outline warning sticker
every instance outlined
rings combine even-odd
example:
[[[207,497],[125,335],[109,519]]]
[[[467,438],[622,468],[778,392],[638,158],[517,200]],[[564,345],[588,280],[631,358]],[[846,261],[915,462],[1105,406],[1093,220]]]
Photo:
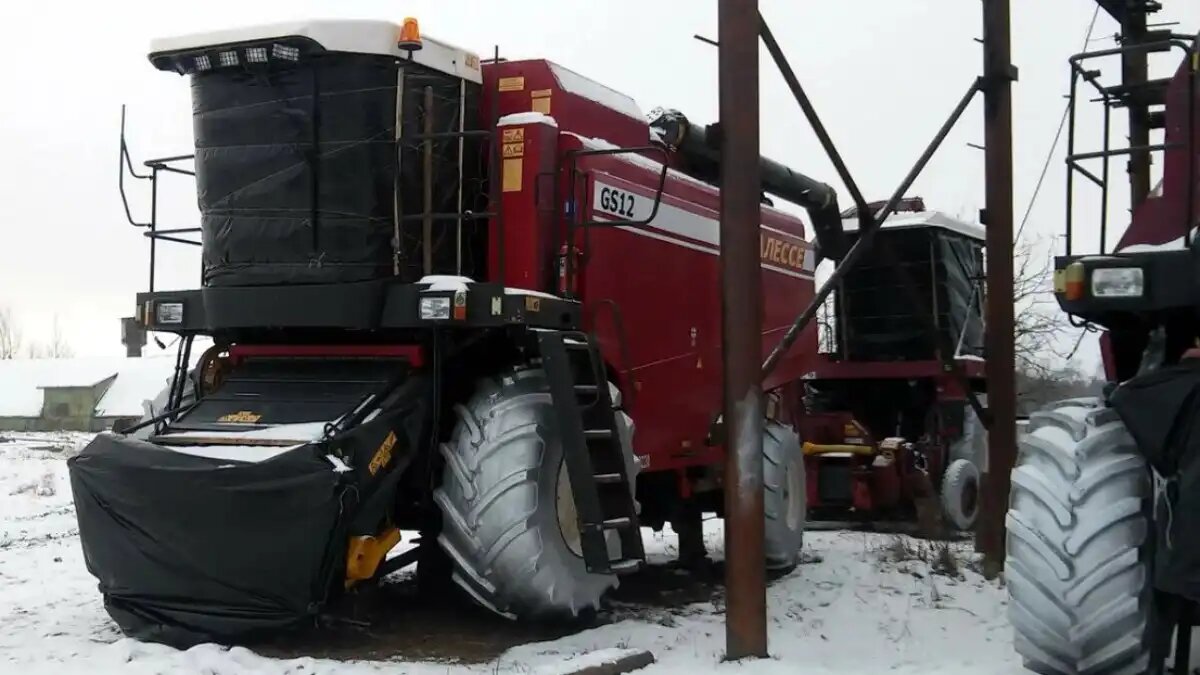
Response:
[[[515,158],[523,156],[524,144],[519,142],[517,143],[506,143],[502,146],[504,158]]]
[[[525,88],[525,78],[522,76],[517,76],[515,77],[510,77],[500,78],[498,85],[499,92],[504,92],[523,91]]]
[[[524,128],[506,129],[503,130],[502,137],[502,142],[505,143],[519,142],[524,140]]]

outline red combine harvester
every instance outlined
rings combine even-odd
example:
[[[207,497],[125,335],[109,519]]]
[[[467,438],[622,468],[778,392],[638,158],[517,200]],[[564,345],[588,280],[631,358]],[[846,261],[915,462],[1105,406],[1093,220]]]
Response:
[[[136,427],[99,436],[69,464],[83,547],[111,615],[129,635],[178,643],[236,639],[314,621],[343,594],[415,562],[421,582],[433,589],[450,579],[483,606],[513,619],[575,617],[596,611],[605,592],[644,563],[640,527],[675,524],[685,556],[703,554],[700,512],[721,509],[722,480],[718,208],[719,128],[701,128],[669,110],[649,123],[632,99],[547,60],[489,60],[418,34],[416,22],[314,21],[256,27],[157,41],[149,58],[158,69],[191,76],[196,155],[146,161],[151,191],[167,173],[195,173],[202,222],[198,229],[161,229],[153,216],[143,224],[151,246],[151,289],[138,295],[136,320],[143,329],[180,335],[179,367],[159,409]],[[822,427],[803,410],[806,382],[834,395],[846,360],[819,358],[814,326],[764,383],[775,398],[764,437],[766,565],[788,570],[798,562],[805,517],[805,457],[797,430]],[[847,243],[832,188],[763,158],[763,191],[808,210],[817,247],[798,218],[764,203],[760,222],[765,309],[761,340],[768,350],[811,298],[818,254],[837,260]],[[897,427],[852,400],[848,409],[878,438],[907,438],[881,443],[870,466],[892,459],[919,473],[944,465],[936,444],[954,424],[906,421]],[[202,287],[189,290],[154,289],[154,250],[159,239],[202,245]],[[901,369],[899,383],[926,397],[903,410],[924,420],[934,405],[953,398],[932,374]],[[835,483],[835,456],[815,454],[822,485]],[[213,341],[191,369],[195,337]],[[420,531],[400,553],[401,531]],[[862,347],[849,320],[848,349]],[[819,491],[832,503],[843,487]]]
[[[936,527],[937,497],[947,526],[970,531],[978,514],[979,473],[986,459],[986,430],[968,401],[968,388],[979,396],[985,393],[983,346],[983,228],[928,209],[920,198],[902,202],[877,235],[876,253],[853,268],[836,288],[823,325],[821,353],[804,382],[803,408],[795,415],[806,458],[810,517],[818,519],[853,516],[857,519],[910,518],[922,508],[923,525]],[[858,222],[854,210],[846,212],[845,229],[853,234]],[[954,360],[964,378],[954,377],[946,360]],[[924,303],[912,299],[914,286]]]

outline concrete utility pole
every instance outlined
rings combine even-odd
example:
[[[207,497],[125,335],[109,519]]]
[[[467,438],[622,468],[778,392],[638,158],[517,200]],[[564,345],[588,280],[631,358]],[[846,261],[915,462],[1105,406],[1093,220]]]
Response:
[[[1013,235],[1012,84],[1018,77],[1011,60],[1010,0],[983,0],[984,73],[985,85],[986,202],[984,224],[986,228],[987,268],[986,345],[987,355],[988,409],[991,419],[988,436],[988,459],[981,492],[981,510],[977,533],[977,547],[985,556],[985,573],[996,574],[1002,569],[1005,552],[1005,517],[1009,494],[1009,482],[1016,455],[1016,419],[1013,264]]]
[[[759,104],[759,17],[757,0],[719,0],[719,113],[721,146],[720,259],[721,278],[724,397],[724,436],[727,453],[725,480],[726,639],[728,660],[767,656],[762,455],[764,402],[760,378],[762,358],[762,305],[760,251],[761,206]]]

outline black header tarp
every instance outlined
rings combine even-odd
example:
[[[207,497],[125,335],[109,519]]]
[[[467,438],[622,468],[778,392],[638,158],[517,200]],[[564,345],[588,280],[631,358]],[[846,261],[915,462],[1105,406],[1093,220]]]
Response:
[[[107,610],[125,633],[136,638],[183,646],[205,641],[238,642],[268,632],[312,623],[342,585],[348,536],[378,533],[391,516],[398,480],[426,435],[427,397],[423,384],[416,380],[371,421],[326,441],[307,444],[258,463],[194,456],[119,435],[101,434],[68,464],[86,566],[98,580]]]
[[[1125,424],[1141,452],[1159,475],[1166,479],[1166,485],[1155,505],[1155,525],[1157,530],[1154,583],[1158,589],[1200,602],[1200,361],[1186,361],[1181,364],[1139,376],[1119,386],[1110,397],[1111,404]]]
[[[423,149],[415,135],[423,132],[425,114],[424,87],[434,89],[433,123],[436,133],[476,127],[478,86],[416,64],[384,56],[318,52],[291,64],[277,60],[268,68],[218,68],[192,76],[192,90],[198,200],[202,218],[203,282],[209,286],[233,286],[356,282],[393,275],[397,210],[409,216],[425,211]],[[460,173],[458,138],[434,141],[433,212],[450,214],[478,207],[481,175],[477,138],[463,141],[464,165]],[[406,282],[420,276],[410,263],[420,260],[420,223],[402,224],[399,262]],[[436,223],[444,244],[455,242],[449,222]],[[461,185],[469,185],[473,192],[460,198]],[[402,138],[397,145],[397,119],[401,119]],[[438,258],[455,260],[453,249]],[[397,116],[398,98],[403,112]]]
[[[981,281],[983,274],[981,242],[938,228],[886,229],[878,233],[872,251],[845,276],[835,297],[836,333],[840,357],[849,360],[933,360],[941,339],[960,355],[983,357],[983,337]],[[936,323],[938,335],[930,334],[930,317],[923,316],[902,285],[904,276],[879,250],[888,245],[896,264],[904,267]]]

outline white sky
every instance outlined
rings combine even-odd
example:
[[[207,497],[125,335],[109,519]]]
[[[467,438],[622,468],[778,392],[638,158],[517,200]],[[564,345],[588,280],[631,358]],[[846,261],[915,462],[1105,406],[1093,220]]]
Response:
[[[189,90],[185,79],[153,69],[145,59],[147,43],[156,36],[305,17],[419,18],[424,32],[486,54],[496,42],[508,58],[545,57],[633,96],[645,110],[659,105],[681,109],[698,122],[717,118],[717,52],[691,35],[716,36],[716,0],[508,0],[500,3],[459,0],[253,1],[206,0],[202,2],[6,2],[0,6],[0,229],[0,306],[10,307],[31,339],[48,339],[56,315],[76,353],[120,354],[118,317],[131,313],[134,294],[146,286],[147,244],[125,221],[116,186],[120,105],[129,104],[130,144],[135,159],[192,152]],[[978,0],[840,0],[836,2],[761,0],[762,9],[869,200],[889,194],[980,69]],[[1015,91],[1016,213],[1020,219],[1059,120],[1068,79],[1067,56],[1078,51],[1095,4],[1085,0],[1013,0],[1014,59],[1022,74]],[[940,210],[972,216],[983,203],[983,155],[965,143],[982,143],[981,107],[977,102],[912,191]],[[836,185],[836,176],[765,52],[762,69],[763,152],[808,174]],[[1055,161],[1027,232],[1050,240],[1063,228],[1064,170]],[[168,245],[159,265],[159,288],[196,286],[199,277],[195,250]],[[173,187],[160,196],[163,227],[193,226],[196,222],[193,184],[167,178]],[[1200,30],[1200,2],[1168,0],[1157,20],[1181,22],[1181,31]],[[1094,36],[1111,36],[1117,27],[1103,12]],[[1124,227],[1124,206],[1114,200],[1117,229]],[[144,215],[148,200],[133,199],[136,215]],[[1092,48],[1111,46],[1111,40],[1097,40]]]

